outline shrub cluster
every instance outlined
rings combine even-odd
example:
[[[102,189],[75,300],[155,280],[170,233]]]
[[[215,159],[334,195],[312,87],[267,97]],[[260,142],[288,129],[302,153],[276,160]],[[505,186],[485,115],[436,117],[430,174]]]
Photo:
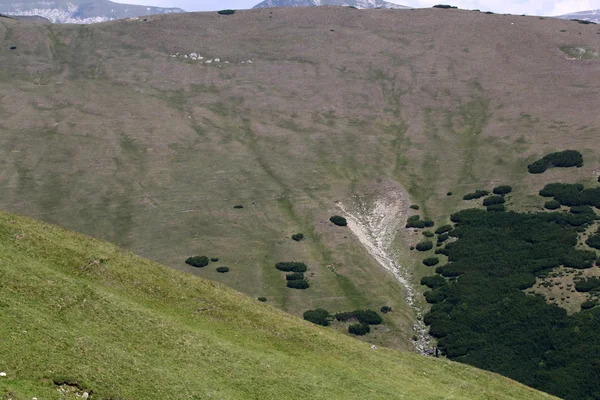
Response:
[[[298,234],[293,234],[292,237],[293,240],[298,242],[303,240],[304,239],[304,235],[301,233],[296,233]]]
[[[560,202],[559,202],[556,200],[550,200],[546,202],[545,201],[544,207],[549,210],[556,210],[560,208],[561,206]]]
[[[439,5],[434,5],[433,8],[448,9],[456,9],[459,7],[455,6],[441,4],[437,4]]]
[[[427,266],[434,266],[438,264],[439,262],[439,258],[437,257],[428,257],[423,260],[423,264]]]
[[[485,196],[489,194],[489,192],[484,190],[476,190],[475,192],[469,193],[463,196],[463,200],[467,200],[478,199]]]
[[[498,211],[503,212],[501,211],[506,211],[506,208],[504,204],[493,204],[488,206],[487,207],[487,211],[494,212],[494,211]]]
[[[209,260],[212,262],[218,262],[219,260],[219,258],[214,257]]]
[[[591,247],[596,249],[600,249],[600,232],[597,232],[589,237],[586,241],[586,244]]]
[[[418,210],[420,209],[419,205],[414,204],[410,206],[411,209]],[[599,177],[599,183],[600,181],[600,175]]]
[[[325,326],[329,326],[331,318],[332,318],[327,310],[320,308],[313,310],[309,310],[303,313],[303,318],[306,320],[315,324]]]
[[[528,166],[528,171],[533,174],[539,174],[545,172],[547,169],[555,167],[583,167],[583,156],[579,151],[573,150],[564,150],[566,151],[557,152],[548,154],[541,159],[536,161]]]
[[[216,268],[216,271],[220,273],[226,273],[230,271],[229,267],[225,266],[221,266]]]
[[[258,297],[258,301],[263,302],[267,302],[267,298],[262,296],[260,297]]]
[[[407,221],[406,228],[418,228],[420,229],[428,227],[433,227],[435,223],[431,220],[421,220],[419,215],[415,215],[410,217],[409,217]]]
[[[388,306],[383,306],[380,308],[380,312],[383,312],[381,313],[386,314],[392,311],[392,307]]]
[[[493,189],[493,193],[497,195],[505,195],[511,192],[512,192],[512,187],[507,185],[502,185],[498,186]]]
[[[301,262],[278,262],[275,267],[279,270],[285,272],[297,272],[302,273],[307,271],[307,267],[305,263]]]
[[[430,289],[434,289],[447,285],[446,279],[439,275],[433,275],[435,276],[431,276],[423,277],[421,280],[421,285],[423,285],[429,287]]]
[[[434,237],[434,233],[430,231],[424,231],[422,232],[423,236],[424,236],[428,238]]]
[[[245,207],[242,205],[236,205],[232,208],[237,209],[242,209]]]
[[[575,280],[575,288],[577,292],[587,292],[596,291],[600,290],[600,280],[596,277],[592,277],[585,279],[581,279]]]
[[[452,235],[459,240],[445,245],[440,251],[447,255],[449,262],[436,268],[439,277],[425,277],[421,283],[432,288],[424,295],[432,307],[423,320],[430,328],[430,334],[438,340],[438,347],[448,358],[496,372],[562,398],[571,399],[594,398],[597,392],[595,368],[590,368],[589,357],[600,345],[600,307],[591,307],[583,313],[568,315],[565,310],[547,302],[543,297],[526,294],[523,290],[534,285],[538,276],[542,276],[562,265],[571,268],[584,268],[592,265],[596,257],[596,253],[576,249],[579,228],[594,222],[595,216],[586,212],[579,214],[554,212],[520,213],[509,211],[500,213],[471,208],[452,214],[451,219],[455,224]],[[576,283],[576,290],[600,290],[600,279]]]
[[[194,256],[186,259],[185,262],[187,264],[199,268],[204,267],[209,264],[209,260],[208,257],[204,256]]]
[[[581,304],[581,310],[588,310],[595,307],[597,304],[598,306],[598,302],[593,300],[587,300]]]
[[[354,335],[361,336],[365,335],[370,332],[370,327],[368,324],[360,323],[355,323],[357,324],[352,324],[348,327],[348,331],[349,333]]]
[[[336,215],[331,217],[330,216],[330,221],[334,224],[338,226],[347,226],[347,221],[344,217]]]
[[[304,273],[300,272],[294,272],[290,274],[286,274],[286,281],[295,280],[303,280],[304,278]]]
[[[433,248],[433,242],[431,241],[422,241],[416,245],[416,249],[419,251],[423,251],[422,252],[430,250]]]
[[[227,9],[223,10],[217,11],[218,14],[223,15],[231,15],[235,13],[235,10],[230,9]]]
[[[562,205],[571,207],[576,206],[592,206],[600,209],[600,187],[584,189],[584,185],[578,184],[552,183],[545,186],[539,193],[542,197],[552,197]]]

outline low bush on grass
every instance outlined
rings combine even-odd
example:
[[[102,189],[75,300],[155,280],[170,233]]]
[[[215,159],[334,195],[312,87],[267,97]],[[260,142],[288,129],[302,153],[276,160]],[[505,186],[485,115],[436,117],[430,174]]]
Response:
[[[495,204],[487,206],[487,211],[491,212],[500,211],[498,212],[506,211],[506,208],[504,204]]]
[[[552,197],[562,205],[570,207],[577,206],[592,206],[600,209],[600,187],[584,189],[584,185],[579,184],[552,183],[545,186],[539,193],[542,197]]]
[[[439,244],[443,243],[445,241],[449,238],[449,233],[444,233],[440,235],[438,235],[437,242]]]
[[[442,234],[449,232],[453,229],[453,226],[451,225],[444,225],[442,226],[437,228],[435,232],[435,233],[439,235]]]
[[[557,167],[565,168],[570,167],[583,167],[583,156],[579,151],[573,150],[564,150],[566,151],[556,152],[548,154],[541,159],[536,161],[528,166],[528,171],[533,174],[539,174],[545,172],[547,169]]]
[[[230,9],[227,9],[223,10],[217,11],[218,14],[223,15],[233,15],[235,12],[235,10]]]
[[[598,302],[593,300],[587,300],[581,304],[581,310],[588,310],[593,308],[598,305]]]
[[[439,258],[437,257],[428,257],[423,260],[423,264],[427,266],[434,266],[438,264],[439,262]]]
[[[421,242],[416,245],[416,249],[419,251],[423,251],[422,252],[430,250],[433,248],[433,242],[431,241],[424,241],[422,242]]]
[[[498,186],[493,189],[493,193],[497,195],[505,195],[512,192],[512,187],[507,185],[501,185],[499,186]]]
[[[218,262],[219,260],[219,258],[214,257],[209,260],[212,262]]]
[[[544,207],[549,210],[555,210],[560,208],[561,206],[560,202],[559,202],[555,200],[552,200],[545,202]]]
[[[315,324],[325,326],[329,326],[331,318],[332,318],[327,310],[320,308],[313,310],[309,310],[303,313],[303,318],[306,320]]]
[[[370,326],[367,324],[359,323],[355,323],[357,324],[352,324],[348,327],[348,331],[349,333],[354,335],[361,336],[365,335],[370,332]]]
[[[456,9],[459,7],[455,6],[448,5],[442,4],[437,4],[439,5],[434,5],[433,8],[446,9]]]
[[[476,190],[475,192],[469,193],[463,196],[463,200],[467,200],[478,199],[485,196],[489,194],[489,192],[484,190]]]
[[[288,280],[287,282],[287,286],[288,288],[299,289],[306,289],[310,287],[310,285],[308,281],[304,279],[300,280]]]
[[[263,296],[259,297],[258,296],[258,301],[263,302],[267,302],[267,298],[265,297],[261,297]]]
[[[372,310],[367,309],[365,310],[357,310],[348,312],[344,312],[335,314],[335,319],[343,322],[351,320],[357,320],[361,323],[373,325],[382,324],[383,320],[380,315],[376,312]]]
[[[600,233],[595,233],[588,238],[585,243],[589,246],[596,249],[600,249]]]
[[[439,287],[447,285],[446,281],[442,276],[438,275],[433,275],[435,276],[431,276],[423,277],[421,280],[421,285],[427,286],[431,289],[435,289]]]
[[[410,206],[411,209],[418,210],[420,209],[419,205],[414,204]],[[599,183],[600,181],[600,175],[599,177]]]
[[[388,306],[383,306],[380,308],[380,312],[383,312],[381,313],[386,314],[392,311],[392,307]]]
[[[204,267],[209,264],[209,260],[207,256],[192,256],[194,257],[190,257],[185,260],[185,263],[192,266],[200,268]]]
[[[406,228],[418,228],[420,229],[428,227],[433,227],[435,223],[431,220],[422,220],[421,221],[420,216],[416,215],[408,218],[406,226]]]
[[[307,267],[305,263],[301,262],[278,262],[275,267],[279,270],[285,272],[305,272],[307,271]]]
[[[300,272],[293,272],[295,273],[287,274],[286,275],[286,279],[287,281],[296,280],[303,280],[304,278],[304,273]]]
[[[229,267],[225,266],[221,266],[216,268],[216,271],[220,273],[226,273],[230,271]]]
[[[490,196],[484,199],[483,204],[485,207],[498,204],[503,204],[507,201],[506,200],[504,197],[495,195],[497,196]]]
[[[301,233],[297,233],[299,234],[293,234],[292,237],[293,240],[298,242],[303,240],[304,239],[304,235]]]
[[[434,236],[434,233],[430,231],[423,231],[422,233],[424,237],[430,238]]]
[[[232,208],[237,209],[242,209],[245,207],[242,205],[236,205]]]
[[[347,226],[347,221],[344,217],[337,215],[330,217],[330,221],[334,224],[338,226]]]

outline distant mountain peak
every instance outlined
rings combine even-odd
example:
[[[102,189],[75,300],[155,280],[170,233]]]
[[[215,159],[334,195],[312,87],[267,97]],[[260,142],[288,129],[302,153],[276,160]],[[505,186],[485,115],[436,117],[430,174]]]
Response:
[[[55,23],[94,23],[126,18],[136,17],[154,14],[161,14],[180,13],[185,11],[178,8],[166,8],[115,3],[108,0],[71,0],[67,1],[55,0],[0,0],[0,13],[8,15],[31,16],[39,16],[45,18]]]
[[[576,19],[594,22],[600,24],[600,9],[595,10],[580,11],[559,16],[556,18],[567,19]]]
[[[350,6],[362,9],[384,8],[397,9],[407,9],[411,7],[404,6],[381,0],[265,0],[253,7],[254,8],[287,7],[302,7],[335,5],[340,6]]]

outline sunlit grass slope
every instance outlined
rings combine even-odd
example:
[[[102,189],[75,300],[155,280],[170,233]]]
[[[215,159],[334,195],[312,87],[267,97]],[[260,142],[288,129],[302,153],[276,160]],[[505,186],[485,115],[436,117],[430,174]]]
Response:
[[[61,398],[54,381],[77,382],[82,390],[92,391],[92,398],[133,399],[317,399],[390,399],[394,398],[435,399],[533,399],[549,397],[505,378],[460,364],[382,348],[372,349],[370,345],[297,319],[219,284],[173,270],[121,250],[116,246],[22,217],[0,213],[0,370],[8,375],[0,378],[0,397],[16,399],[44,399]]]

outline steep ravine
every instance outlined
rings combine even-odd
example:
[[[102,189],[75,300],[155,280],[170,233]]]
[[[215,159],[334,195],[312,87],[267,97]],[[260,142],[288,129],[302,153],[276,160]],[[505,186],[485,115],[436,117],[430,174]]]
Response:
[[[410,271],[399,263],[397,255],[393,248],[393,244],[397,231],[403,224],[406,218],[408,203],[402,192],[390,190],[383,195],[377,197],[375,201],[370,202],[359,196],[355,196],[351,205],[338,202],[338,206],[347,220],[349,228],[370,254],[380,265],[394,276],[404,289],[406,302],[413,308],[415,315],[414,329],[417,340],[414,341],[415,350],[423,355],[427,354],[431,346],[427,328],[422,320],[424,311],[418,304],[416,300],[416,292]]]

